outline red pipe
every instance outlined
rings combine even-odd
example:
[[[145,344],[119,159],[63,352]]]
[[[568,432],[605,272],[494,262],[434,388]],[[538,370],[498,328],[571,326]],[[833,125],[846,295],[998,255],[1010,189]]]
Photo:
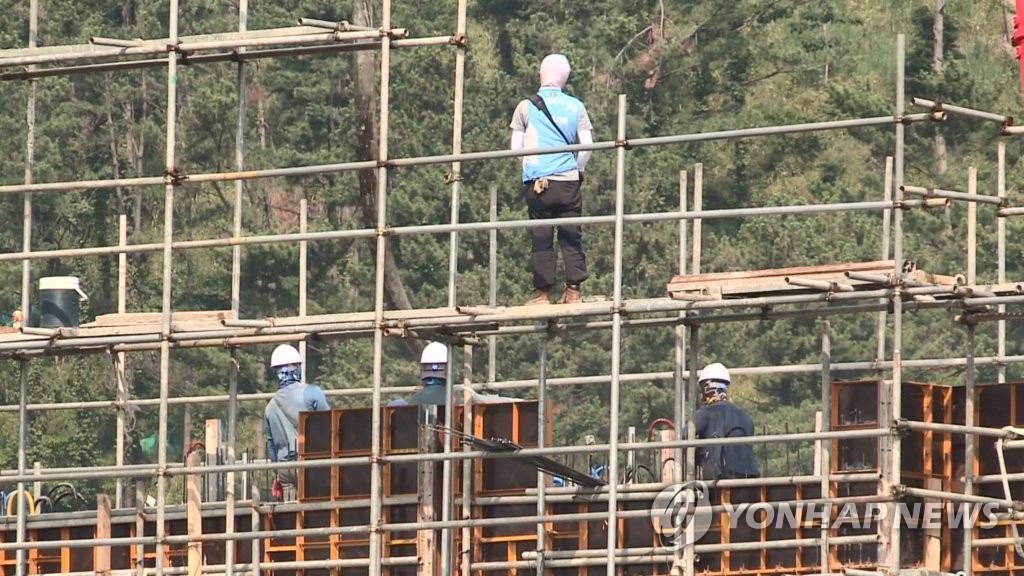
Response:
[[[647,440],[648,442],[652,441],[655,429],[659,424],[663,424],[669,426],[672,430],[676,430],[675,423],[671,419],[665,418],[657,418],[650,423],[647,430]]]

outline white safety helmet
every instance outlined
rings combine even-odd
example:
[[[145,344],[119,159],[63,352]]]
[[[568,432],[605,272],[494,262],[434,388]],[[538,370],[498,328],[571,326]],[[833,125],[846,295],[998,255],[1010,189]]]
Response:
[[[277,347],[272,353],[270,365],[274,368],[293,364],[298,365],[302,365],[302,360],[300,354],[297,349],[290,345],[283,344]]]
[[[722,363],[713,363],[706,366],[700,371],[698,381],[702,384],[714,382],[727,386],[732,382],[727,368]]]
[[[435,377],[440,378],[446,377],[446,367],[448,360],[448,347],[442,343],[436,342],[430,342],[424,349],[421,355],[420,364],[421,369],[420,372],[421,378]]]
[[[731,379],[727,369],[722,363],[713,363],[706,366],[700,373],[698,379],[702,387],[701,396],[702,403],[707,406],[721,401],[727,398],[727,392]]]

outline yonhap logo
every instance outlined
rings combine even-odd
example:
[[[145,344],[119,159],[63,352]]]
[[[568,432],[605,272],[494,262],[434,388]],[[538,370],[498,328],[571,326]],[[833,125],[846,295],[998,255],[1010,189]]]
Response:
[[[707,485],[699,480],[671,485],[660,492],[654,501],[651,510],[651,521],[655,531],[659,534],[665,546],[677,550],[700,539],[710,528],[713,516]]]

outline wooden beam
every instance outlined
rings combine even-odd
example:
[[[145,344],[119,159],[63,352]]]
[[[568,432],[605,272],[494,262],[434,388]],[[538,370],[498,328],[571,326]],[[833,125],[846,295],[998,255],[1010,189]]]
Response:
[[[97,501],[97,521],[95,533],[97,539],[110,539],[112,534],[111,527],[111,504],[109,496],[105,494],[99,494]],[[96,546],[94,549],[94,571],[97,576],[105,576],[110,574],[111,566],[111,547],[107,545],[105,546]]]
[[[106,314],[97,316],[93,322],[81,325],[81,327],[97,327],[148,324],[158,324],[162,322],[163,316],[161,312],[141,312],[143,313]],[[171,322],[219,322],[226,319],[234,319],[234,312],[230,310],[223,311],[176,311],[172,312]]]
[[[866,273],[875,272],[890,272],[894,269],[895,260],[820,265],[789,267],[774,269],[767,269],[748,271],[738,271],[700,274],[692,275],[683,274],[674,276],[669,284],[684,284],[714,282],[726,282],[738,280],[775,277],[780,276],[801,276],[813,274],[836,274],[841,275],[847,271],[854,271]]]
[[[220,453],[222,434],[222,422],[218,419],[207,419],[205,422],[205,449],[206,465],[209,467],[217,466]],[[215,502],[221,500],[221,489],[223,474],[206,474],[206,497],[207,501]]]
[[[198,469],[200,461],[198,451],[193,451],[188,454],[186,466],[194,472],[186,475],[186,491],[187,533],[189,540],[187,547],[187,563],[189,576],[197,576],[201,574],[203,560],[202,543],[198,538],[202,536],[202,529],[200,479],[194,471]]]
[[[431,522],[436,521],[434,489],[435,485],[434,470],[435,462],[426,461],[418,463],[418,492],[419,502],[417,512],[418,522]],[[421,529],[417,531],[417,553],[420,562],[418,573],[430,576],[435,575],[435,557],[438,553],[434,530]],[[419,436],[418,447],[421,454],[434,451],[434,433],[425,425],[421,425],[419,429]],[[421,421],[422,424],[434,424],[437,418],[436,406],[425,406],[419,408],[421,415],[426,415],[426,421]]]
[[[663,483],[678,483],[682,479],[676,476],[677,463],[675,461],[675,457],[676,449],[670,448],[660,448],[661,476],[660,481]],[[665,429],[660,431],[660,441],[665,442],[672,442],[675,438],[675,434],[674,430]],[[666,467],[667,463],[673,464]]]

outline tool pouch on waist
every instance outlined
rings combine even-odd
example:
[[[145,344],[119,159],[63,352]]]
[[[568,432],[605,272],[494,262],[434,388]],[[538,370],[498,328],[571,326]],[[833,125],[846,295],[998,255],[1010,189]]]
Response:
[[[534,181],[533,186],[533,192],[538,195],[542,194],[549,186],[549,181],[546,179],[539,179]]]

